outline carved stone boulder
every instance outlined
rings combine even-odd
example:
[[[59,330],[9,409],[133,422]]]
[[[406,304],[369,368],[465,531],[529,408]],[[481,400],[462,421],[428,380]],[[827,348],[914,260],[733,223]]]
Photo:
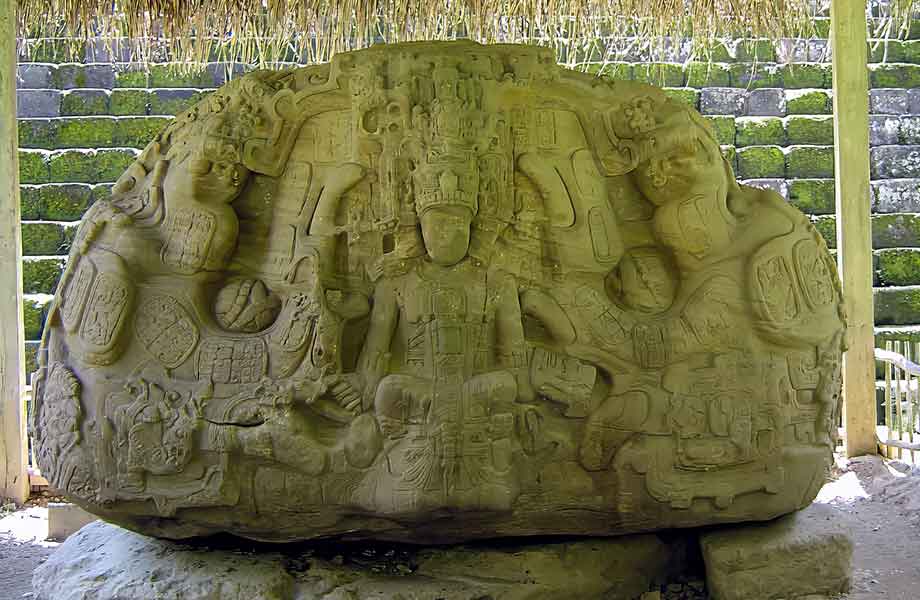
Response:
[[[823,481],[836,431],[844,318],[836,269],[824,243],[807,218],[774,193],[738,185],[709,126],[696,112],[648,85],[603,80],[560,68],[547,49],[454,42],[391,45],[338,55],[331,63],[288,71],[256,72],[233,81],[172,122],[83,219],[50,312],[36,377],[33,422],[39,466],[53,484],[86,510],[138,531],[174,538],[224,531],[264,541],[339,536],[425,543],[532,534],[612,534],[772,518],[809,504]]]

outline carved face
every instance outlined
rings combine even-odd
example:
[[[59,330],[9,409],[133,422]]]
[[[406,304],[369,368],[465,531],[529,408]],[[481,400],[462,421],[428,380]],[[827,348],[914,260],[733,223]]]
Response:
[[[187,196],[191,195],[195,201],[211,204],[227,204],[237,197],[249,175],[249,170],[241,164],[222,162],[213,162],[201,156],[194,154],[177,166],[168,170],[166,181],[164,185],[167,196],[175,194]]]
[[[472,216],[466,208],[460,207],[439,207],[425,211],[420,218],[423,237],[428,256],[437,264],[444,266],[449,266],[460,262],[467,254],[470,242],[470,231]]]

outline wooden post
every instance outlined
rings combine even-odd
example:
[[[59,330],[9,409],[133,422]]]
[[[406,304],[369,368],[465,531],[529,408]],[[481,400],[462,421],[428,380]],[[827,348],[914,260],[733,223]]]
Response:
[[[17,54],[16,49],[16,0],[0,0],[0,495],[16,503],[23,503],[28,497],[30,489],[26,466],[27,457],[24,396],[24,334],[22,318],[22,298],[20,216],[16,95]]]
[[[847,456],[877,453],[876,426],[874,340],[874,314],[872,290],[872,247],[870,221],[870,196],[867,43],[866,0],[832,0],[831,13],[833,64],[837,253],[849,323],[847,339],[848,347],[843,363],[843,390]]]

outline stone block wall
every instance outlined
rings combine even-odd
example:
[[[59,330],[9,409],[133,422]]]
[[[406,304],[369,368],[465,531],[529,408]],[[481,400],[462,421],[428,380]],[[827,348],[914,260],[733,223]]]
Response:
[[[47,309],[80,217],[92,202],[107,195],[113,182],[154,135],[174,116],[226,81],[229,74],[245,71],[245,65],[214,62],[190,74],[179,73],[167,62],[137,65],[104,44],[88,42],[72,56],[53,42],[45,42],[20,59],[18,101],[26,342],[29,372],[34,368],[34,357]],[[673,96],[699,109],[712,123],[739,178],[749,184],[771,187],[812,217],[832,248],[835,244],[833,136],[830,62],[827,39],[781,41],[743,40],[715,48],[711,62],[691,62],[688,45],[675,45],[659,55],[636,54],[621,62],[588,64],[587,69],[604,77],[641,80],[667,87]],[[876,321],[880,337],[916,336],[920,342],[920,21],[916,22],[909,39],[870,45],[871,150],[873,243],[876,263],[875,280]],[[818,30],[827,33],[827,20],[820,20]]]

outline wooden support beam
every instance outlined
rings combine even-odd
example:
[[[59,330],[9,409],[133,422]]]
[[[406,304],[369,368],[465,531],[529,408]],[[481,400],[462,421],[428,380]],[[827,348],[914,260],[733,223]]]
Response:
[[[848,315],[848,348],[843,360],[843,392],[847,456],[877,453],[875,428],[876,424],[874,342],[874,314],[872,290],[872,248],[870,224],[870,197],[867,42],[866,0],[831,0],[831,37],[833,56],[833,68],[837,245],[838,266],[842,280],[844,299]]]
[[[21,246],[16,93],[17,56],[16,47],[16,0],[0,0],[0,496],[20,504],[29,498],[29,479],[26,469],[27,452],[26,441],[24,393],[24,334],[22,316]]]

